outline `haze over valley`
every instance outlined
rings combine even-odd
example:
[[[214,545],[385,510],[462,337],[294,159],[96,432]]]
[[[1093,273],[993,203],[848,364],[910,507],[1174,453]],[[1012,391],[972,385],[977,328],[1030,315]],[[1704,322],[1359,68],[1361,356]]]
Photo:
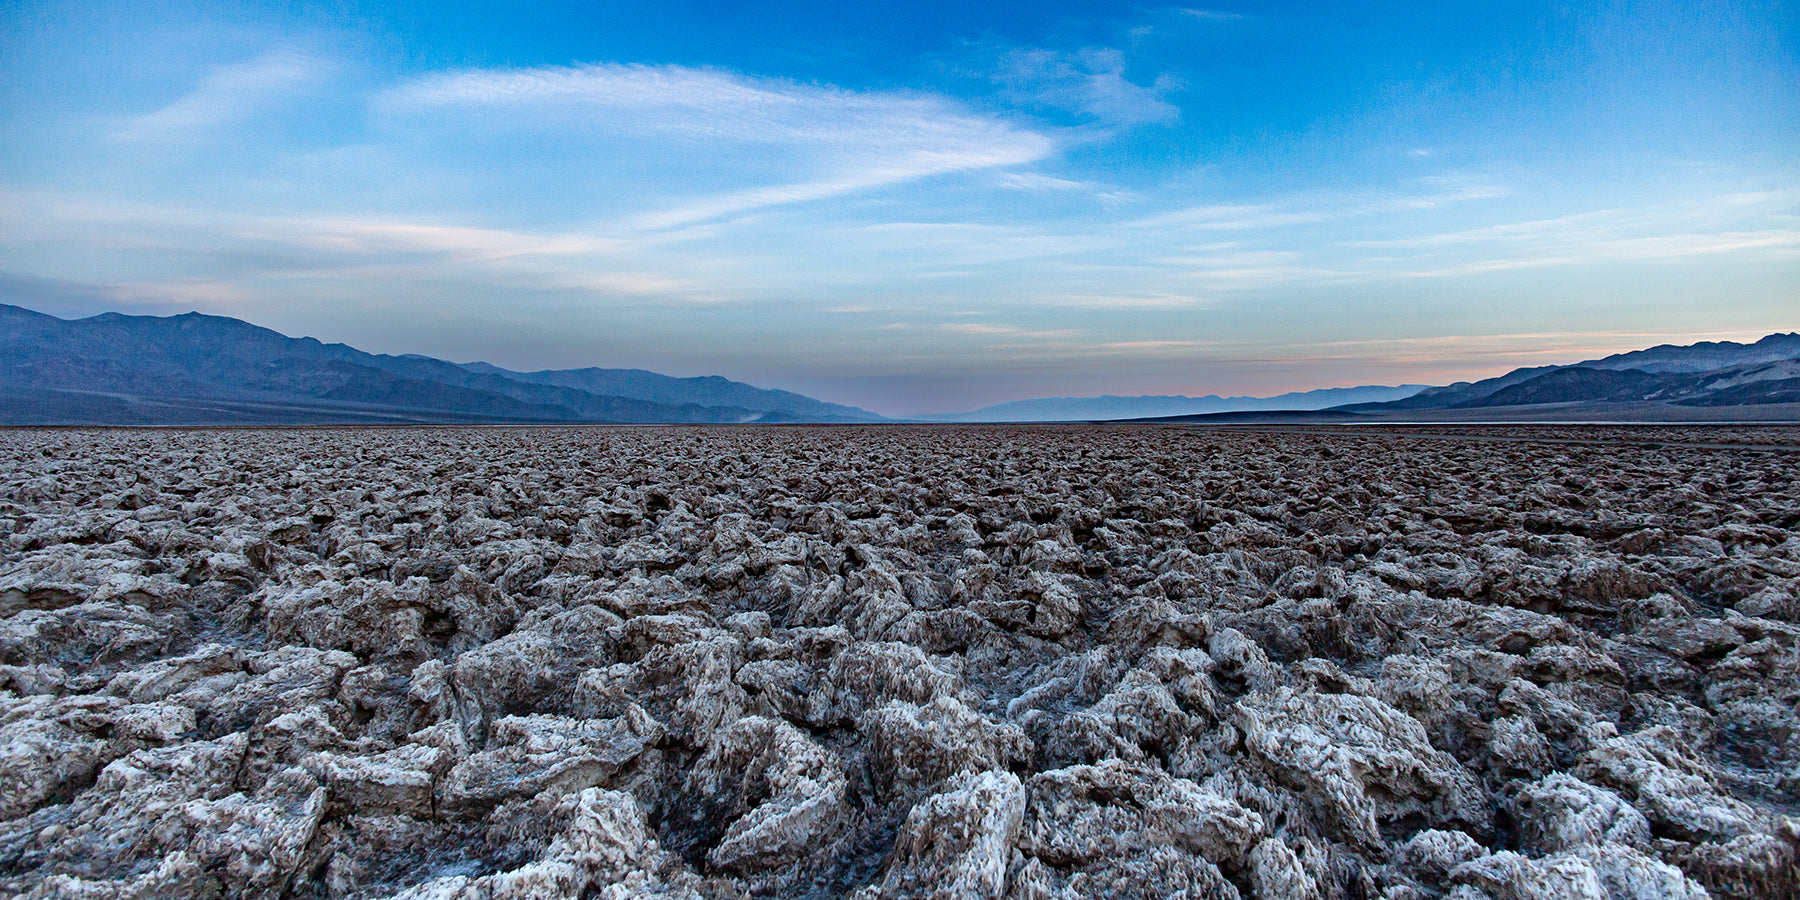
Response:
[[[676,378],[639,370],[591,368],[518,372],[479,362],[460,365],[417,355],[377,355],[308,338],[296,339],[234,319],[192,313],[170,317],[103,315],[71,322],[1,303],[0,424],[156,425],[410,423],[848,423],[890,421],[872,412],[712,377]],[[1476,421],[1484,410],[1497,422],[1535,409],[1563,419],[1628,416],[1632,420],[1800,419],[1800,334],[1772,334],[1752,344],[1705,342],[1685,347],[1664,346],[1565,365],[1527,368],[1473,383],[1320,389],[1270,397],[1177,396],[1054,398],[1023,400],[927,420],[977,422],[1172,420],[1236,413],[1337,412],[1340,419],[1442,415],[1447,410]]]

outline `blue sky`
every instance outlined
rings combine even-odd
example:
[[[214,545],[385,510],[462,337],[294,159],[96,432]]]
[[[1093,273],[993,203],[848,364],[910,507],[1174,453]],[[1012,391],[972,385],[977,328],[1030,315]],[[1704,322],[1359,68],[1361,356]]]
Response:
[[[1754,337],[1800,327],[1800,6],[1779,2],[1237,4],[1194,7],[1072,3],[775,4],[771,3],[7,3],[0,13],[0,298],[60,315],[203,310],[380,352],[410,352],[517,367],[636,366],[679,375],[717,374],[900,415],[954,411],[1021,397],[1107,393],[1270,394],[1315,387],[1456,380],[1665,342]]]

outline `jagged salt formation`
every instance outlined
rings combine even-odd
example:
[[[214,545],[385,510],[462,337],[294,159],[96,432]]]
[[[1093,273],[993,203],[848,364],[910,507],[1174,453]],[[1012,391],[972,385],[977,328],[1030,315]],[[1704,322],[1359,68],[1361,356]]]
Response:
[[[1012,428],[3,432],[0,441],[0,893],[37,897],[625,898],[827,897],[1602,898],[1794,897],[1800,894],[1800,491],[1792,452],[1678,446],[1675,441],[1800,444],[1795,431],[1556,431],[1626,441],[1616,446],[1074,427]]]

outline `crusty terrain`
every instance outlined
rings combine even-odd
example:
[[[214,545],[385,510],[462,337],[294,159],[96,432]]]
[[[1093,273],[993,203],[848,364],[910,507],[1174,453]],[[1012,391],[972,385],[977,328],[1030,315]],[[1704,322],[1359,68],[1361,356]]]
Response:
[[[743,897],[1668,898],[1800,896],[1800,453],[1796,429],[1434,429],[1431,435],[1077,427],[675,428],[0,432],[0,893],[42,897]]]

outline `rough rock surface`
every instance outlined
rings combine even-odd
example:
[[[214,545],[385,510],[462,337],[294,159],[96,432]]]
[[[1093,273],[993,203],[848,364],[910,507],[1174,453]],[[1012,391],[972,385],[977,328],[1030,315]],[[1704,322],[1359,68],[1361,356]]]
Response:
[[[904,898],[1765,898],[1800,897],[1800,463],[1795,428],[1230,430],[1142,427],[744,428],[127,431],[0,431],[0,895],[46,898]]]

